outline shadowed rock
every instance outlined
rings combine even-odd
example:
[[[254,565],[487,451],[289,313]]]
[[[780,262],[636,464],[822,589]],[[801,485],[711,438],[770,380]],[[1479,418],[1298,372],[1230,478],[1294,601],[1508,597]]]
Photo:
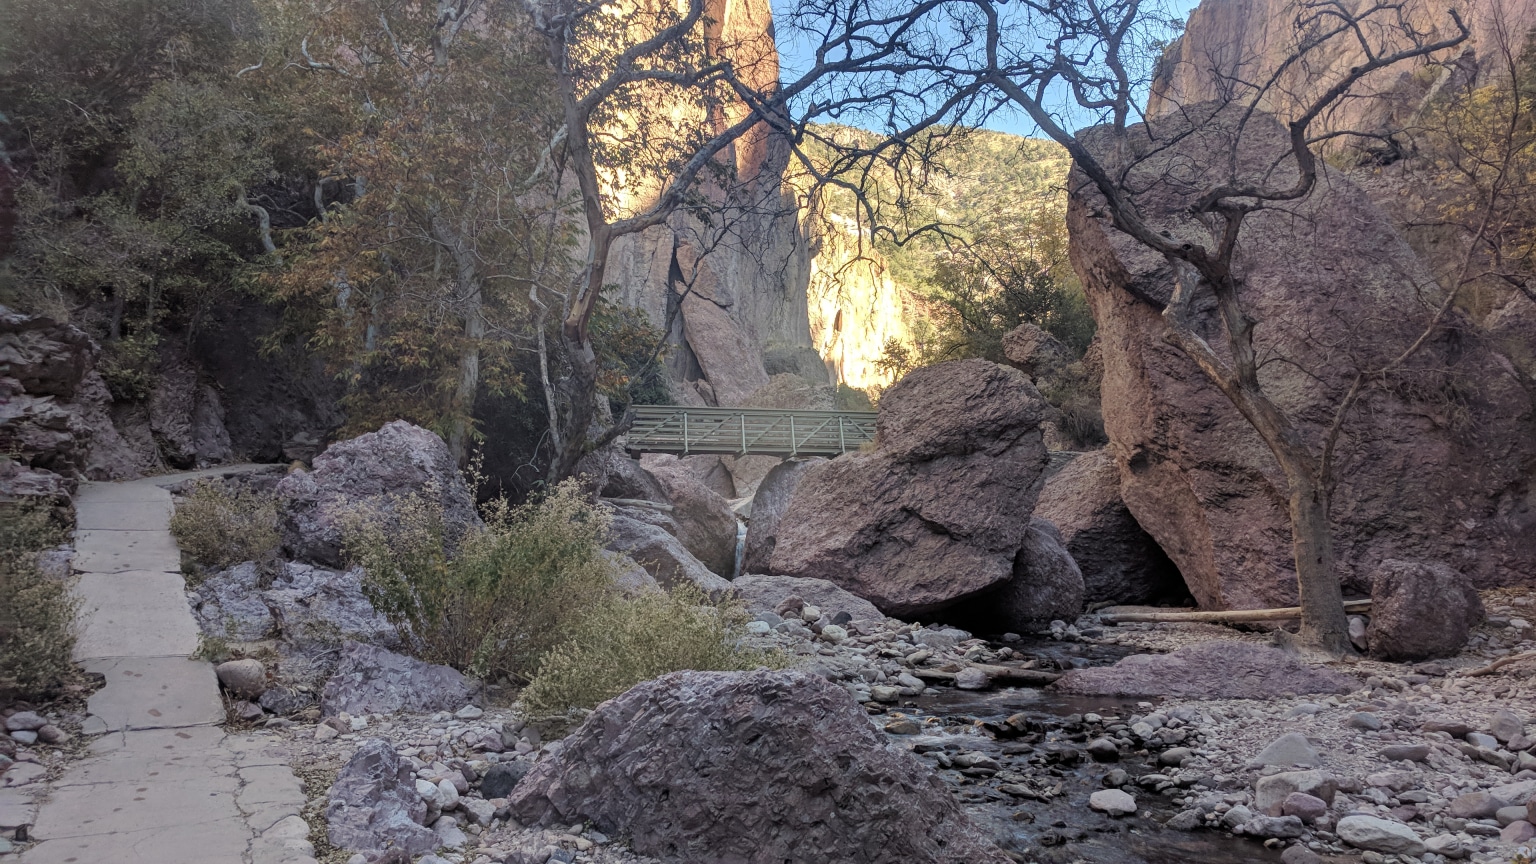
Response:
[[[333,846],[350,851],[367,853],[388,850],[400,850],[411,856],[429,852],[439,847],[437,835],[422,825],[428,807],[416,792],[414,771],[402,762],[390,742],[380,739],[370,739],[361,743],[356,753],[342,769],[330,790],[325,813],[328,839]]]
[[[819,457],[807,459],[793,459],[784,461],[771,469],[758,486],[753,497],[742,565],[743,571],[749,573],[769,572],[771,557],[777,544],[779,523],[790,504],[794,491],[810,468],[826,460]]]
[[[873,602],[884,613],[898,617],[937,611],[1011,578],[1039,490],[1047,457],[1038,425],[1046,404],[1022,372],[981,360],[961,360],[923,368],[908,375],[882,397],[875,453],[846,455],[814,466],[804,474],[781,521],[770,565],[776,574],[826,579]]]
[[[1185,647],[1166,655],[1132,655],[1111,666],[1067,671],[1052,687],[1063,692],[1091,695],[1157,696],[1215,699],[1267,699],[1278,693],[1346,693],[1358,688],[1360,682],[1350,677],[1304,664],[1300,659],[1277,648],[1227,641],[1213,641]]]
[[[467,704],[473,694],[468,679],[450,667],[430,664],[377,647],[349,641],[342,649],[340,662],[334,675],[326,682],[321,700],[322,715],[333,716],[343,712],[355,715],[399,712],[428,713],[443,710],[455,710]]]
[[[982,838],[941,781],[911,754],[889,746],[845,690],[802,670],[746,673],[677,672],[640,685],[597,708],[554,756],[539,763],[512,792],[508,806],[515,820],[532,825],[563,825],[590,819],[604,833],[630,837],[635,852],[677,862],[724,861],[758,864],[797,862],[992,864],[1009,860]]]
[[[371,509],[387,528],[394,516],[397,496],[429,494],[441,508],[445,533],[450,545],[481,523],[472,498],[444,441],[432,432],[403,421],[394,421],[373,432],[334,444],[314,459],[312,471],[291,473],[278,484],[283,544],[294,557],[337,568],[342,565],[342,524],[360,508]]]

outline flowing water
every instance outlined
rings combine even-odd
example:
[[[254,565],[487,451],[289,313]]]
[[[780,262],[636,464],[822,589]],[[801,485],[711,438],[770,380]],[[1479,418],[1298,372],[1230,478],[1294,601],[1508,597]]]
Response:
[[[1006,849],[1043,864],[1273,864],[1281,859],[1279,851],[1217,831],[1177,832],[1160,827],[1178,808],[1166,797],[1142,788],[1133,793],[1141,810],[1154,816],[1115,819],[1089,809],[1088,797],[1104,787],[1102,778],[1117,767],[1133,777],[1159,771],[1143,757],[1124,755],[1122,761],[1103,764],[1074,759],[1088,739],[1079,722],[1088,713],[1124,718],[1149,710],[1135,700],[1057,695],[1046,690],[1020,689],[975,692],[933,687],[901,711],[936,733],[907,741],[952,754],[979,750],[1002,764],[999,776],[1023,775],[1028,786],[1047,793],[1045,801],[1013,797],[965,777],[957,769],[940,770],[972,817]],[[1130,651],[1113,646],[1046,642],[1012,646],[1015,650],[1065,667],[1112,662]],[[1013,739],[995,734],[1007,718],[1021,716],[1028,733]],[[1059,784],[1059,793],[1048,795]]]

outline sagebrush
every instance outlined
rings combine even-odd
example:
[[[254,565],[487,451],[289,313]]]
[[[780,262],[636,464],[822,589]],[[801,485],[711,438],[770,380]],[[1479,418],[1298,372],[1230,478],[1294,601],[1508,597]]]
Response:
[[[765,666],[777,668],[786,664],[780,653],[747,648],[740,643],[748,620],[745,608],[735,601],[712,602],[701,590],[684,585],[669,591],[648,591],[635,597],[613,596],[585,615],[569,640],[548,653],[533,680],[521,695],[525,707],[535,714],[558,714],[573,708],[590,708],[621,694],[638,683],[678,670],[743,671]]]
[[[201,570],[227,568],[246,561],[269,563],[277,554],[280,542],[276,499],[273,495],[215,480],[202,480],[178,503],[170,522],[170,530],[183,554]],[[194,572],[188,582],[194,584],[201,572]]]
[[[61,542],[63,534],[44,509],[0,505],[0,702],[10,698],[34,699],[44,698],[75,672],[71,659],[76,636],[74,626],[77,603],[68,582],[47,574],[38,565],[37,552]]]
[[[371,602],[399,631],[413,653],[429,662],[445,664],[485,679],[527,681],[547,651],[565,641],[588,609],[602,604],[616,591],[614,566],[603,551],[610,520],[606,512],[586,502],[576,482],[567,481],[521,507],[492,506],[483,529],[469,531],[450,551],[438,496],[428,493],[394,497],[381,507],[359,509],[346,523],[343,532],[348,555],[365,569],[364,589]]]

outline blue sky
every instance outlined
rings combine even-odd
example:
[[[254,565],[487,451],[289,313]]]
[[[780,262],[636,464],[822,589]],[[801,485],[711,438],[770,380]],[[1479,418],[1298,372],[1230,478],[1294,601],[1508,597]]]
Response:
[[[778,50],[780,54],[781,66],[787,76],[808,65],[812,47],[806,44],[798,43],[781,27],[779,34]],[[1033,137],[1038,137],[1038,131],[1032,122],[1020,113],[1014,112],[993,117],[984,127],[994,130]],[[1164,0],[1171,13],[1187,19],[1189,13],[1199,4],[1201,0]],[[796,0],[771,0],[776,14],[782,18],[781,11],[791,7]],[[1234,2],[1232,0],[1204,0],[1210,3]]]

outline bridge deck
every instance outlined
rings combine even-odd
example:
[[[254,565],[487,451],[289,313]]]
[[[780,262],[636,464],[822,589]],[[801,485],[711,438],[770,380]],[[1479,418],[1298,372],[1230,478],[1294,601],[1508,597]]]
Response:
[[[857,412],[716,408],[634,405],[635,421],[627,437],[627,449],[632,453],[656,452],[683,455],[702,454],[796,456],[834,456],[857,450],[874,439],[876,412]]]

